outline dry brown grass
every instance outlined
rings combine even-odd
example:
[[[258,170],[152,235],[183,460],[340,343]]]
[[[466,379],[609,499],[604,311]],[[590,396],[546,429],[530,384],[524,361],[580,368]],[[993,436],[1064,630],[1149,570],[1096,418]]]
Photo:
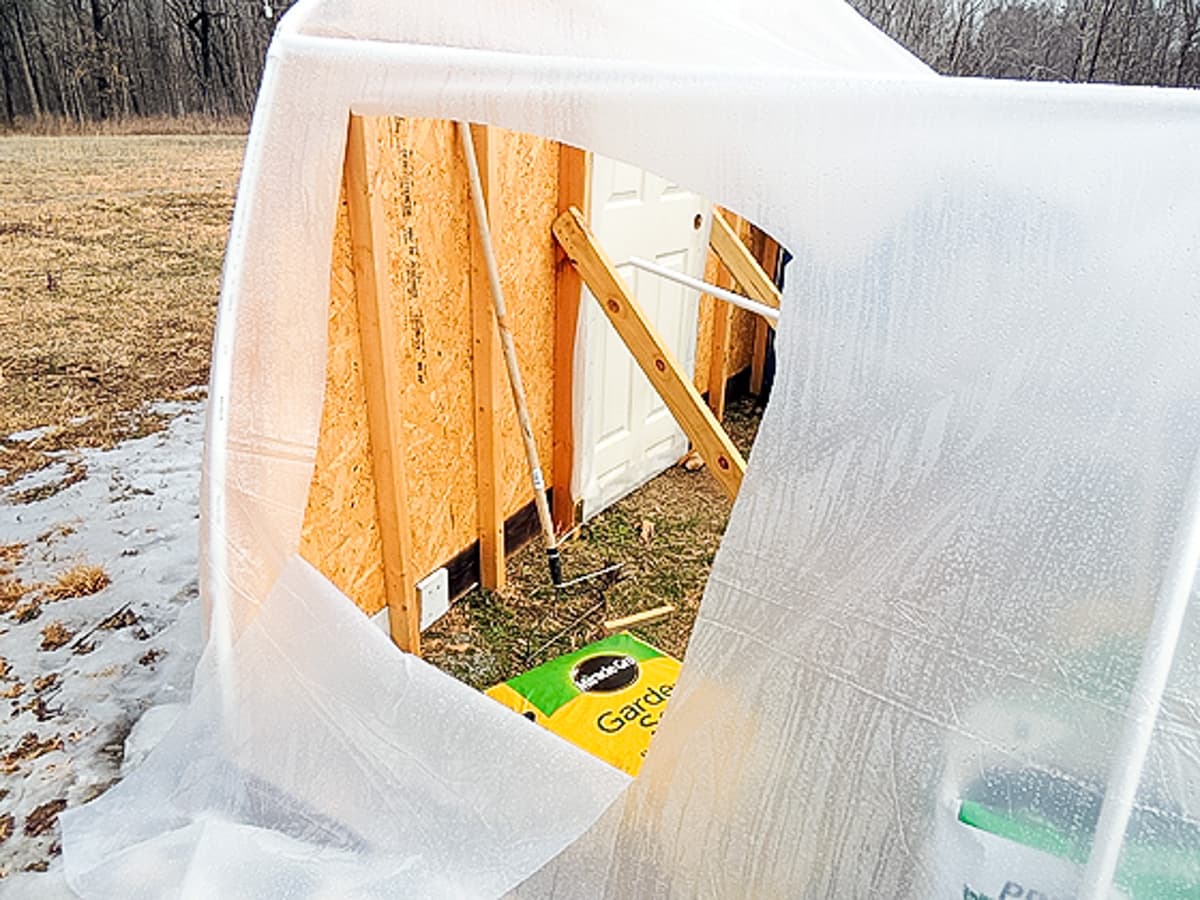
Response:
[[[48,753],[65,748],[62,738],[57,735],[44,739],[39,738],[36,733],[30,732],[25,735],[0,757],[0,774],[11,774],[18,770],[22,762],[30,761]]]
[[[140,135],[200,135],[219,134],[246,135],[249,124],[248,119],[239,117],[214,117],[199,115],[175,117],[130,117],[100,121],[80,121],[62,116],[46,115],[37,118],[29,117],[18,118],[13,124],[0,124],[0,136],[15,135],[38,136],[113,136]]]
[[[13,609],[17,604],[22,599],[36,587],[25,583],[18,578],[0,577],[0,614],[6,613]]]
[[[94,594],[110,585],[110,578],[102,567],[93,565],[80,564],[58,575],[55,581],[42,587],[41,594],[45,600],[54,601]]]
[[[25,545],[20,543],[12,543],[0,545],[0,575],[10,573],[16,565],[20,562],[24,555]]]
[[[40,649],[44,651],[56,650],[70,642],[75,634],[62,621],[54,621],[41,629],[42,639]]]
[[[0,137],[0,287],[0,436],[44,425],[55,429],[32,442],[0,441],[0,486],[45,463],[47,452],[70,447],[101,446],[160,427],[156,416],[138,413],[148,401],[178,397],[185,388],[206,382],[222,259],[244,140],[241,135]]]

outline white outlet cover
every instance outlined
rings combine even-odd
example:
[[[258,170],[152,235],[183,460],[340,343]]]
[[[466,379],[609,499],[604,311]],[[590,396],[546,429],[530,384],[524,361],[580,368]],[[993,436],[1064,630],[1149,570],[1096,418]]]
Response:
[[[421,602],[421,615],[420,630],[424,631],[449,610],[449,592],[448,571],[444,566],[433,572],[416,585],[417,594]],[[389,610],[386,606],[370,618],[372,622],[386,634],[390,634]]]
[[[441,567],[416,584],[416,590],[421,603],[421,620],[420,627],[422,632],[449,611],[449,585],[447,568]]]

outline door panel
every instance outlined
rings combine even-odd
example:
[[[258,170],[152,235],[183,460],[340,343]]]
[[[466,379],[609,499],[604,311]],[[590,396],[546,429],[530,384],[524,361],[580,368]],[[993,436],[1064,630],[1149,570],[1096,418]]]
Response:
[[[662,400],[646,378],[585,287],[576,348],[576,454],[574,496],[583,501],[585,518],[594,514],[674,463],[687,450],[687,441]],[[711,215],[709,202],[660,177],[625,163],[593,156],[591,228],[664,339],[689,374],[695,366],[698,293],[632,267],[627,260],[637,255],[700,278],[703,274]]]

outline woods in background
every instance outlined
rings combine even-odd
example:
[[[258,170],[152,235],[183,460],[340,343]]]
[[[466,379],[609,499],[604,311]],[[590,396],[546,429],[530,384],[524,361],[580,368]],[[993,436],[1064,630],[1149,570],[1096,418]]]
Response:
[[[0,113],[7,124],[50,116],[77,123],[146,116],[245,117],[252,109],[266,50],[278,15],[292,0],[284,0],[274,9],[271,0],[0,0],[0,83],[5,97]],[[1200,0],[851,0],[862,14],[942,74],[1067,81],[1094,81],[1200,87]]]
[[[270,0],[0,0],[0,85],[4,94],[0,121],[11,124],[20,119],[58,118],[76,123],[149,116],[173,117],[198,114],[217,118],[246,116],[252,109],[267,48],[277,17],[290,0],[273,9]]]
[[[857,10],[941,74],[1020,79],[1200,87],[1200,0],[952,0],[850,0]]]

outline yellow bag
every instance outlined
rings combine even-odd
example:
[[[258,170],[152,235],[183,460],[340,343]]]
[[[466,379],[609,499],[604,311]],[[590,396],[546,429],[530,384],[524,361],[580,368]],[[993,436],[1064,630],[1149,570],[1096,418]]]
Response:
[[[681,663],[628,633],[619,633],[536,667],[488,690],[487,695],[589,752],[632,775],[637,774],[676,683]]]

